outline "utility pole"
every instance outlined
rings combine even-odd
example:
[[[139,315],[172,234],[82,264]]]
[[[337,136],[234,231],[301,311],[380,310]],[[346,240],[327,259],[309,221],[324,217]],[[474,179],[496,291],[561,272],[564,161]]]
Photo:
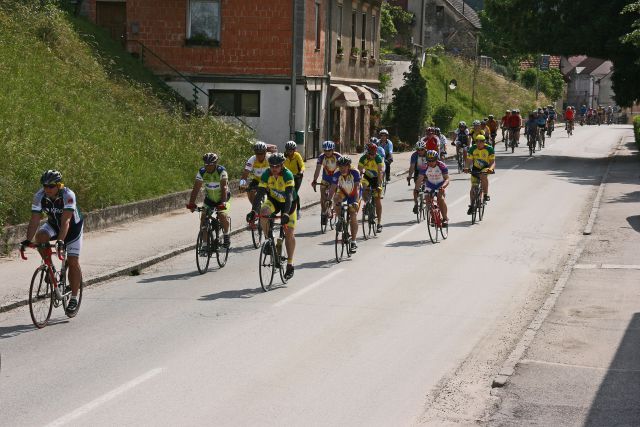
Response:
[[[479,58],[478,54],[479,48],[479,35],[476,39],[475,54],[475,61],[473,74],[472,91],[471,114],[472,117],[474,115],[475,99],[475,93],[476,81],[479,64]],[[463,4],[464,6],[464,1]]]

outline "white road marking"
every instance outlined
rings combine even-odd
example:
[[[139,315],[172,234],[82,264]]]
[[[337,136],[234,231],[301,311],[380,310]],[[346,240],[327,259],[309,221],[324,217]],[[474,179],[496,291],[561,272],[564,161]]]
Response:
[[[328,274],[324,277],[311,284],[297,292],[281,300],[273,305],[273,307],[280,307],[303,295],[318,286],[332,279],[337,275],[343,272],[345,269],[338,269]]]
[[[512,170],[517,168],[521,165],[518,164],[513,166],[509,169]]]
[[[156,368],[132,380],[84,405],[48,424],[46,427],[55,427],[64,425],[88,413],[99,406],[111,400],[155,376],[164,370],[164,368]]]
[[[392,237],[383,243],[384,246],[388,245],[394,242],[399,238],[408,233],[412,231],[416,228],[422,224],[420,223],[416,223],[408,228]]]
[[[576,264],[574,267],[574,269],[596,269],[598,268],[597,264]]]
[[[640,265],[627,265],[607,264],[602,264],[601,267],[603,269],[625,269],[640,270]]]

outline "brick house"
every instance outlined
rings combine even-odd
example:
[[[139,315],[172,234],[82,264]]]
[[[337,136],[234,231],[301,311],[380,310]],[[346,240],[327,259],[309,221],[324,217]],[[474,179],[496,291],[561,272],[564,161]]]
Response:
[[[344,143],[362,143],[369,135],[369,118],[377,92],[380,1],[348,0],[133,0],[115,1],[85,0],[82,10],[89,19],[106,28],[117,38],[122,38],[128,51],[141,57],[149,68],[187,99],[195,99],[199,105],[231,120],[239,120],[255,130],[257,138],[282,147],[287,140],[304,137],[304,157],[314,157],[319,153],[322,140],[333,138]]]

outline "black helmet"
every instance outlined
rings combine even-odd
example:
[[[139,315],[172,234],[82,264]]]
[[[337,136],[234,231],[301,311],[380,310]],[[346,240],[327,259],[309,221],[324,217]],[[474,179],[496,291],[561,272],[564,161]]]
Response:
[[[218,160],[218,155],[214,153],[207,153],[203,155],[203,161],[205,165],[210,165],[215,164]]]
[[[255,154],[259,154],[266,153],[267,151],[267,147],[266,143],[262,142],[263,141],[259,141],[254,144],[254,152]]]
[[[285,161],[285,157],[283,153],[275,153],[269,157],[268,161],[271,166],[282,165]]]
[[[56,170],[46,170],[41,176],[40,181],[42,185],[57,184],[61,182],[62,180],[62,173]]]
[[[350,157],[348,156],[342,156],[337,160],[337,164],[338,166],[342,166],[351,165],[352,161]]]

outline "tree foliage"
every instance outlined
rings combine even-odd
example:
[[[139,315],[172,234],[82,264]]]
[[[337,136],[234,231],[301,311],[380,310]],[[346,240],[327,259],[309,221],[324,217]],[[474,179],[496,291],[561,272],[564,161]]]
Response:
[[[395,123],[400,139],[406,142],[412,142],[417,140],[423,127],[427,111],[427,90],[426,81],[421,74],[419,62],[415,58],[411,64],[409,72],[404,73],[404,85],[398,89],[394,89],[392,106],[395,119]]]
[[[632,25],[632,31],[629,33],[623,36],[622,41],[626,43],[631,43],[636,46],[640,47],[640,16],[635,20]],[[640,15],[640,0],[636,1],[636,2],[629,4],[623,9],[623,13],[634,13],[637,15]]]
[[[399,6],[390,5],[387,1],[383,1],[381,11],[381,38],[385,47],[393,47],[398,37],[402,41],[402,45],[407,45],[411,32],[411,28],[414,18],[413,14],[406,11],[401,7]]]
[[[538,71],[536,74],[536,68],[529,68],[520,74],[520,81],[522,85],[529,89],[534,89],[536,86],[536,78],[538,81],[538,90],[543,93],[550,99],[554,101],[558,100],[562,95],[564,87],[564,81],[561,72],[557,69],[551,69],[547,71]]]
[[[566,0],[486,0],[484,4],[483,24],[490,29],[483,36],[485,45],[492,45],[497,53],[503,48],[507,53],[545,53],[568,56],[580,54],[612,60],[615,70],[612,77],[616,100],[621,105],[630,105],[635,101],[640,100],[640,64],[637,59],[640,55],[640,46],[633,43],[623,43],[621,40],[632,31],[637,20],[637,12],[640,7],[631,6],[630,13],[621,13],[629,3],[638,3],[627,0],[583,0],[578,3]]]

